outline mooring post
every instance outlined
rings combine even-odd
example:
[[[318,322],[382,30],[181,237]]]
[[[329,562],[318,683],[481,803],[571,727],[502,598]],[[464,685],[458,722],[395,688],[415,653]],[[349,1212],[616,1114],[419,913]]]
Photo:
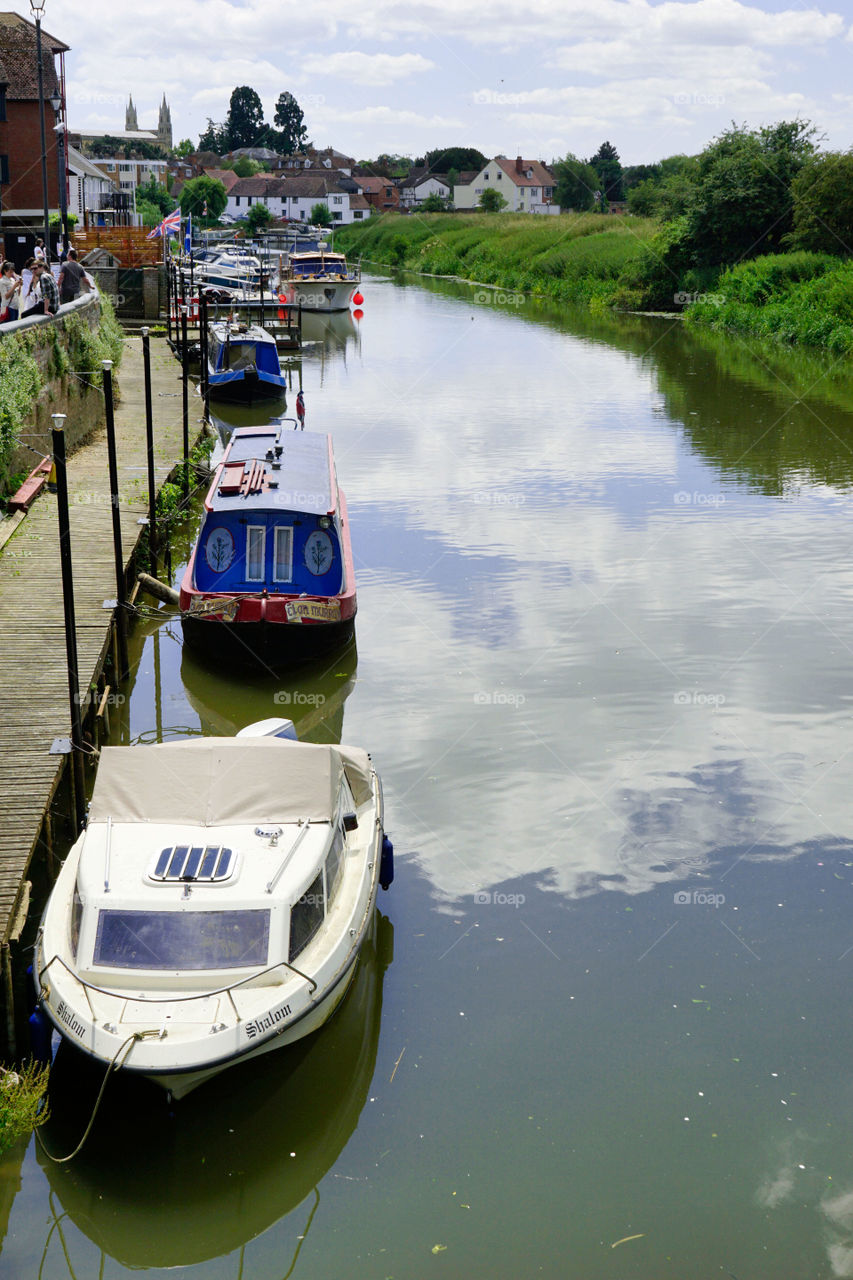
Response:
[[[148,494],[149,504],[149,550],[153,574],[156,576],[157,568],[156,488],[154,462],[153,413],[150,361],[150,339],[148,326],[141,329],[143,352],[146,429]]]
[[[205,422],[209,422],[209,364],[208,301],[203,287],[200,287],[199,292],[200,357],[200,372],[203,395],[203,410]]]
[[[4,940],[0,946],[2,953],[2,967],[6,1024],[5,1028],[6,1050],[10,1061],[14,1061],[17,1057],[17,1047],[15,1029],[14,990],[13,982],[10,943]]]
[[[80,708],[79,677],[74,600],[64,426],[66,414],[54,414],[52,436],[53,457],[56,475],[56,483],[61,575],[62,581],[72,750],[71,755],[76,832],[81,831],[85,824],[85,781],[83,759],[84,746]]]
[[[129,667],[127,644],[127,623],[125,567],[122,546],[115,433],[112,375],[112,361],[106,360],[102,361],[103,372],[109,471],[117,599],[116,604],[116,622],[120,664],[119,678],[123,681],[127,678]]]
[[[181,310],[181,336],[182,382],[183,443],[184,477],[183,491],[185,503],[189,497],[189,426],[188,383],[189,379],[188,366],[187,319],[188,309],[185,304]]]
[[[165,264],[166,288],[166,304],[167,326],[167,340],[170,346],[172,345],[172,309],[173,295],[171,273],[171,263]]]

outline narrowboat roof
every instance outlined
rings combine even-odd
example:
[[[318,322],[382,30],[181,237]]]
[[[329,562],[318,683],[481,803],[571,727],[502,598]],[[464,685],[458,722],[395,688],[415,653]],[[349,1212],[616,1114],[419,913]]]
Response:
[[[209,326],[211,337],[218,343],[223,345],[230,340],[231,345],[237,345],[248,342],[257,343],[275,344],[275,338],[265,329],[257,325],[248,325],[243,323],[224,320],[211,322]]]
[[[238,428],[233,433],[206,500],[207,510],[220,512],[294,511],[317,515],[333,514],[337,506],[337,487],[329,435],[296,433],[287,422],[261,427]]]

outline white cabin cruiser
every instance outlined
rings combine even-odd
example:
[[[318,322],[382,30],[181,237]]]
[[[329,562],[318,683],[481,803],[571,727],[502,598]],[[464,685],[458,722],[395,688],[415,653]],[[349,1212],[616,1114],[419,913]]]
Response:
[[[104,748],[86,827],[63,865],[39,928],[34,969],[39,1004],[57,1031],[93,1059],[144,1075],[178,1098],[230,1065],[306,1036],[327,1020],[345,994],[373,916],[379,882],[387,887],[393,876],[393,849],[384,836],[381,782],[366,752],[355,748],[294,742],[290,722],[277,720],[250,727],[235,738],[208,737],[145,747]]]

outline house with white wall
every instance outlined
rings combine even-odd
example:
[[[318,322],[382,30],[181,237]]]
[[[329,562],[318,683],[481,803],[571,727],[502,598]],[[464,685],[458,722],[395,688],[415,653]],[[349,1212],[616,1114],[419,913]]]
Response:
[[[453,195],[454,207],[458,209],[478,209],[484,189],[491,188],[496,190],[506,199],[506,211],[542,214],[559,214],[560,208],[554,202],[555,179],[550,170],[540,161],[525,160],[519,155],[513,162],[502,154],[489,161],[469,183],[455,184]]]
[[[333,223],[344,224],[365,220],[369,215],[369,205],[354,179],[334,174],[301,174],[296,172],[283,177],[259,175],[236,182],[228,194],[225,213],[237,219],[246,216],[253,204],[260,203],[266,205],[274,219],[287,218],[292,220],[309,221],[313,206],[321,202],[329,209]]]
[[[118,189],[117,184],[74,147],[69,146],[67,159],[69,175],[68,194],[68,211],[74,214],[82,226],[87,215],[96,214],[102,209],[102,197],[111,197]]]
[[[443,199],[447,199],[452,195],[450,185],[445,175],[430,172],[424,169],[410,171],[409,175],[399,181],[400,201],[400,208],[417,208],[429,195],[437,195]]]

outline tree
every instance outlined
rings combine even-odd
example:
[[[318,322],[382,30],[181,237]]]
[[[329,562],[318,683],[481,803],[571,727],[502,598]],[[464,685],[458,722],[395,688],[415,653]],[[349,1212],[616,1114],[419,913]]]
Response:
[[[158,226],[162,220],[164,215],[158,206],[144,200],[140,200],[137,194],[136,210],[141,219],[142,225],[148,227]]]
[[[793,201],[793,229],[787,241],[795,248],[844,255],[853,253],[853,154],[831,152],[814,156],[793,179],[791,190]]]
[[[592,209],[595,202],[595,193],[600,187],[600,178],[592,166],[579,159],[570,152],[564,158],[553,165],[553,171],[555,178],[555,198],[560,207],[580,212]]]
[[[153,175],[148,182],[137,187],[136,191],[137,211],[141,202],[154,206],[160,211],[160,220],[174,209],[175,202],[164,186],[157,182]]]
[[[431,172],[437,172],[446,173],[451,166],[457,170],[472,170],[479,172],[487,162],[487,158],[475,148],[455,147],[427,151],[422,162]]]
[[[266,204],[262,203],[254,203],[249,210],[246,221],[248,227],[253,234],[266,227],[273,220],[273,216]]]
[[[595,155],[591,157],[588,163],[598,174],[600,186],[604,196],[608,202],[624,200],[624,189],[622,175],[622,168],[617,149],[608,141],[604,141],[601,145]]]
[[[215,123],[208,116],[206,130],[199,136],[198,151],[210,151],[218,155],[222,155],[229,150],[229,145],[227,127],[224,123]]]
[[[248,86],[241,86],[234,89],[231,95],[228,115],[226,124],[229,150],[257,145],[257,141],[264,128],[263,106],[257,93]]]
[[[420,203],[419,207],[420,211],[427,212],[443,212],[447,206],[446,200],[436,192],[430,194]]]
[[[488,187],[483,190],[480,200],[479,207],[486,212],[497,212],[506,207],[507,203],[506,199],[494,188]]]
[[[180,141],[173,149],[173,155],[178,158],[185,158],[195,150],[191,140],[187,138]]]
[[[276,148],[281,154],[290,155],[304,148],[307,143],[307,132],[304,125],[304,115],[295,97],[287,91],[283,91],[277,99],[274,120],[279,129]]]
[[[730,265],[742,259],[780,250],[793,226],[792,183],[814,153],[814,128],[809,123],[795,120],[753,130],[734,126],[715,139],[700,155],[696,180],[687,209],[688,238],[693,250],[693,266]]]
[[[262,170],[262,165],[258,162],[246,156],[240,156],[232,165],[233,171],[241,178],[245,178],[253,176]]]
[[[309,221],[313,224],[326,227],[331,226],[333,220],[330,211],[325,203],[321,202],[317,202],[312,207],[309,218]]]
[[[227,194],[223,183],[206,175],[185,182],[180,194],[180,206],[183,214],[192,213],[195,218],[206,217],[213,220],[218,219],[223,212],[227,202]]]

